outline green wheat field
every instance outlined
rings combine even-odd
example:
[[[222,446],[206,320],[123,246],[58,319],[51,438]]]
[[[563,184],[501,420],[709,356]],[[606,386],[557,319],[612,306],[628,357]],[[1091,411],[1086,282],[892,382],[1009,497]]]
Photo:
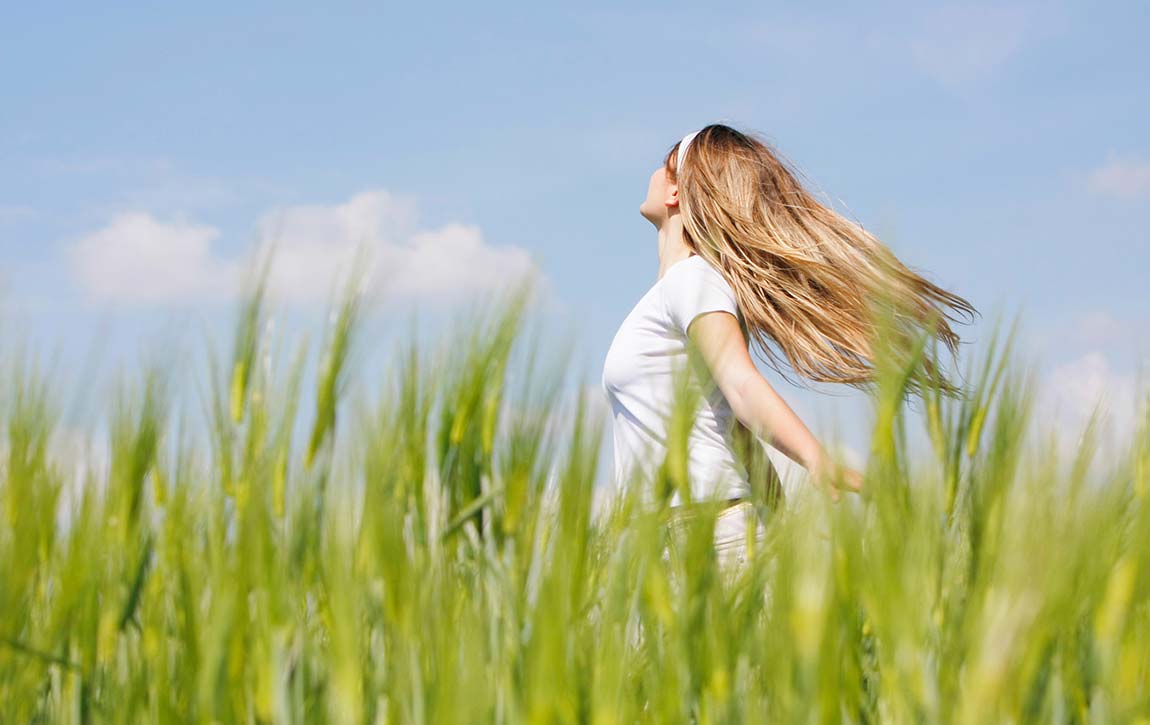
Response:
[[[756,475],[756,503],[769,532],[742,569],[720,569],[710,543],[715,515],[703,507],[670,550],[666,505],[644,505],[632,488],[593,506],[606,417],[588,385],[576,397],[563,394],[566,363],[543,366],[525,334],[530,307],[521,288],[480,307],[438,345],[401,343],[382,368],[356,369],[365,309],[356,293],[338,295],[314,344],[273,336],[267,324],[275,310],[256,276],[235,311],[234,337],[209,353],[193,410],[173,405],[176,377],[163,364],[140,363],[99,407],[103,422],[88,433],[107,456],[87,459],[65,448],[59,375],[9,339],[0,366],[0,711],[3,722],[404,723],[886,723],[1150,722],[1150,416],[1116,456],[1098,456],[1098,424],[1055,437],[1034,414],[1035,376],[1014,357],[1014,328],[963,359],[966,394],[909,396],[924,346],[879,360],[864,491],[835,504],[821,494],[771,501]],[[677,423],[662,474],[659,502],[684,481],[683,426]],[[371,395],[354,394],[356,381],[374,381]],[[930,444],[910,447],[912,423]]]

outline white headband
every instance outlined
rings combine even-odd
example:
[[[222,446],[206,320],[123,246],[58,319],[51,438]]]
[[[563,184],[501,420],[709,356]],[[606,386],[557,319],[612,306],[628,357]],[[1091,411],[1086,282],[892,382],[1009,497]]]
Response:
[[[676,172],[681,174],[686,151],[693,138],[700,132],[696,130],[683,137],[678,146],[678,154]]]

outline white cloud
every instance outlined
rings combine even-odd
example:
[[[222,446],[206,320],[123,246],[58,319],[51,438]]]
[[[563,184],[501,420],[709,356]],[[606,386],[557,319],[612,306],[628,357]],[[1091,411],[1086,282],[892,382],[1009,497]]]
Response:
[[[530,254],[524,249],[510,246],[496,247],[486,244],[479,227],[452,222],[433,230],[417,230],[415,202],[379,189],[358,194],[342,205],[313,205],[290,207],[265,216],[259,225],[261,239],[277,244],[272,285],[284,298],[294,301],[317,301],[326,298],[334,280],[347,271],[361,245],[370,256],[372,284],[400,297],[443,296],[498,289],[522,275],[538,271]]]
[[[928,10],[917,24],[910,41],[910,49],[913,60],[920,70],[946,86],[962,86],[983,79],[1010,59],[1021,46],[1029,18],[1023,8],[962,5],[948,5]]]
[[[1082,432],[1096,405],[1100,404],[1104,431],[1109,433],[1119,446],[1127,445],[1136,431],[1145,391],[1140,395],[1135,375],[1119,373],[1112,368],[1106,356],[1099,352],[1090,352],[1083,356],[1053,369],[1045,378],[1038,402],[1039,419],[1045,424],[1053,424],[1061,435],[1068,433],[1076,436]]]
[[[1112,159],[1104,165],[1090,172],[1087,180],[1088,188],[1096,194],[1127,200],[1150,196],[1150,162],[1141,162],[1132,160]]]
[[[382,190],[368,190],[338,205],[296,205],[266,213],[257,223],[259,243],[275,245],[270,290],[280,300],[297,303],[322,302],[354,262],[360,248],[367,254],[367,282],[374,291],[401,297],[432,296],[443,299],[480,291],[499,290],[526,274],[545,284],[530,252],[519,247],[487,245],[479,227],[452,222],[435,229],[419,229],[414,201]],[[76,241],[67,251],[72,270],[85,289],[97,299],[133,303],[197,302],[228,299],[238,293],[240,275],[247,261],[237,256],[226,256],[212,245],[220,235],[219,229],[182,220],[163,222],[143,212],[118,215],[107,227]]]
[[[217,257],[211,245],[220,234],[216,228],[179,219],[165,223],[146,213],[132,212],[118,215],[104,228],[75,241],[66,251],[71,270],[90,296],[98,300],[132,303],[180,302],[230,295],[235,288],[238,269],[237,263]]]

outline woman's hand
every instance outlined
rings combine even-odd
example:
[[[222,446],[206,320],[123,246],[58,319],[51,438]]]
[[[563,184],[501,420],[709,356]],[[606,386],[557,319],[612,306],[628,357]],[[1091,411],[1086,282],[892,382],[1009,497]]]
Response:
[[[840,488],[845,491],[857,493],[861,491],[863,480],[863,474],[858,470],[845,466],[840,469],[842,475],[837,481],[841,484]]]
[[[862,473],[848,466],[837,464],[830,457],[825,456],[809,468],[812,485],[828,494],[834,502],[838,502],[841,497],[839,491],[844,491],[857,493],[861,490],[863,479]]]

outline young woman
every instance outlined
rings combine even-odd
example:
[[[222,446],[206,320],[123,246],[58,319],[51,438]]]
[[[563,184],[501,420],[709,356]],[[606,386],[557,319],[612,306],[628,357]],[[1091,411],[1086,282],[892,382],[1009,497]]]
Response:
[[[860,472],[839,466],[755,366],[748,352],[751,340],[758,344],[770,365],[786,377],[783,361],[803,379],[860,386],[872,381],[873,303],[881,292],[900,306],[902,320],[910,320],[957,352],[958,337],[947,324],[955,310],[972,318],[976,310],[964,299],[937,286],[901,264],[883,244],[864,229],[818,202],[764,141],[719,123],[689,134],[669,150],[662,165],[652,174],[639,212],[657,228],[659,267],[657,280],[621,324],[604,361],[602,384],[612,409],[616,485],[642,485],[649,482],[666,459],[670,409],[679,370],[689,369],[703,385],[687,441],[691,501],[727,501],[716,522],[715,542],[722,558],[742,558],[750,524],[759,538],[765,531],[749,500],[750,482],[739,453],[739,436],[756,435],[808,470],[811,479],[837,501],[841,491],[860,491]],[[677,490],[670,498],[672,508],[686,503]],[[939,370],[928,356],[927,369]]]

